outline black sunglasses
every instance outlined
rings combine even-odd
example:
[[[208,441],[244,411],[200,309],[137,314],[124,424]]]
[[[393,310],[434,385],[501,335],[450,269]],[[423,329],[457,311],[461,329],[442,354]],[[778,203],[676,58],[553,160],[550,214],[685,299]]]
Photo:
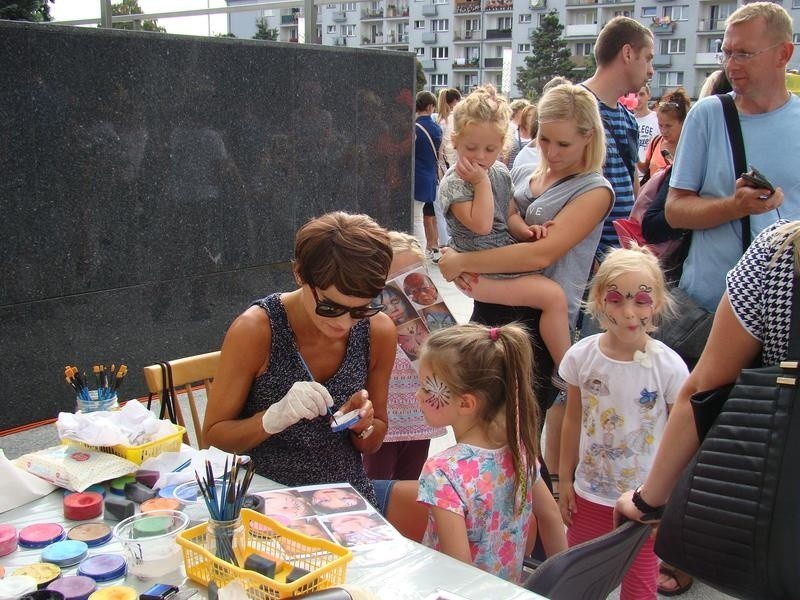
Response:
[[[316,304],[315,311],[317,315],[327,318],[334,318],[339,317],[347,313],[354,319],[362,319],[371,317],[384,310],[385,306],[382,304],[376,304],[367,306],[355,307],[344,306],[327,299],[320,300],[313,285],[309,285]]]

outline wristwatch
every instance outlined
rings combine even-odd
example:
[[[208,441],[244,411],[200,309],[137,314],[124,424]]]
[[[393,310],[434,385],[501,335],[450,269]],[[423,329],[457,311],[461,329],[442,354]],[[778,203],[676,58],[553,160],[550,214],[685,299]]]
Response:
[[[642,514],[641,521],[659,521],[662,517],[665,505],[654,507],[648,504],[641,496],[640,490],[642,486],[641,485],[635,489],[632,497],[632,501],[635,506]]]

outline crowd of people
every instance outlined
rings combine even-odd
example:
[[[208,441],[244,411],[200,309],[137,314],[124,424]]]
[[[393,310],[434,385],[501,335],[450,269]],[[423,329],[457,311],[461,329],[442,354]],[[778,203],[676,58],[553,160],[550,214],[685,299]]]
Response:
[[[765,365],[785,359],[792,283],[800,251],[800,173],[792,164],[800,145],[800,99],[787,92],[783,75],[793,51],[791,18],[778,3],[753,2],[730,14],[721,48],[722,68],[694,106],[682,89],[666,92],[651,111],[653,33],[634,19],[616,16],[603,28],[594,47],[598,70],[584,82],[552,81],[536,103],[510,104],[489,85],[464,96],[452,89],[417,94],[414,198],[423,215],[425,247],[408,234],[387,231],[368,216],[330,213],[311,220],[297,232],[293,269],[298,289],[259,299],[231,323],[203,425],[206,442],[226,450],[251,454],[260,474],[290,486],[347,481],[403,532],[440,551],[512,581],[521,581],[523,560],[539,540],[546,556],[612,530],[615,510],[631,520],[648,520],[667,502],[677,478],[698,447],[689,400],[691,393],[729,383],[759,356]],[[429,262],[475,301],[471,322],[431,332],[412,355],[402,350],[395,328],[412,320],[409,300],[419,304]],[[697,366],[651,335],[681,317],[670,301],[673,282],[716,317]],[[681,593],[691,584],[686,575],[659,563],[648,541],[622,582],[622,599]],[[651,212],[643,245],[622,246],[612,222],[630,217],[641,183],[671,169]],[[734,170],[720,99],[731,88],[748,157],[774,185],[774,191],[754,186]],[[678,283],[659,260],[655,237],[677,231],[690,240]],[[451,427],[457,444],[429,457],[430,438],[444,434]],[[386,281],[413,269],[420,289],[386,287]],[[332,427],[331,413],[357,411],[359,419],[344,430]],[[618,99],[636,93],[640,102],[633,114]],[[274,501],[294,511],[302,503],[292,495]],[[339,500],[319,495],[319,506]]]

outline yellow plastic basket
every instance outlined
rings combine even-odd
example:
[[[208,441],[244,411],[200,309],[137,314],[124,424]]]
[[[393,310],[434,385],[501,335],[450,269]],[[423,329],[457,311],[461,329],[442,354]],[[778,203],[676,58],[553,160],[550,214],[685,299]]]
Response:
[[[93,450],[100,451],[116,455],[131,461],[140,465],[145,460],[159,455],[164,452],[173,451],[180,451],[181,443],[185,430],[183,426],[176,425],[176,431],[162,438],[137,446],[118,445],[112,446],[95,446],[67,438],[61,440],[62,444],[67,444]]]
[[[254,553],[275,557],[310,572],[291,583],[285,583],[267,577],[257,572],[240,568],[218,558],[206,549],[207,522],[186,530],[178,535],[177,542],[182,548],[187,576],[196,583],[206,586],[213,580],[219,588],[234,580],[239,580],[251,600],[269,600],[287,598],[329,588],[344,583],[347,564],[352,558],[352,553],[346,548],[326,540],[307,536],[287,528],[269,517],[248,509],[242,509],[241,516],[245,537],[245,558]]]

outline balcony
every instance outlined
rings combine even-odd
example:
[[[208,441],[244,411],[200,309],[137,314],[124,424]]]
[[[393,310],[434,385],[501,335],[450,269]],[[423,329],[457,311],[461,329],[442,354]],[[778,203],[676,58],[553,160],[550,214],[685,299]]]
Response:
[[[566,0],[566,7],[577,6],[583,6],[596,5],[599,3],[598,0]]]
[[[383,19],[384,13],[382,9],[375,11],[367,10],[363,10],[361,14],[361,20],[378,19]]]
[[[455,5],[455,15],[468,14],[475,14],[481,12],[481,5],[480,0],[474,1],[469,0],[460,2],[458,0]]]
[[[467,42],[474,41],[472,40],[479,41],[480,39],[480,31],[469,30],[462,32],[454,32],[453,36],[453,40],[456,42],[466,41]]]
[[[486,30],[486,40],[505,40],[511,38],[512,31],[509,27],[509,29],[490,29]]]
[[[395,18],[407,18],[409,15],[409,11],[408,6],[401,5],[389,4],[386,8],[386,18],[392,19]]]
[[[343,36],[338,36],[334,38],[334,45],[337,46],[347,46],[347,38]]]
[[[484,68],[502,68],[503,64],[503,58],[484,58]]]
[[[698,33],[706,33],[711,32],[723,34],[724,33],[725,25],[725,19],[699,19]]]
[[[671,66],[671,55],[665,54],[663,55],[659,55],[655,56],[652,62],[654,69],[662,68],[666,68]]]
[[[456,58],[452,65],[453,69],[458,70],[475,70],[479,68],[480,62],[479,58]]]
[[[380,45],[384,44],[384,34],[379,34],[371,37],[367,36],[362,37],[362,45]]]
[[[422,43],[427,44],[432,44],[437,42],[437,32],[422,32]]]
[[[484,8],[485,12],[498,12],[513,11],[513,2],[510,0],[487,0]]]
[[[530,3],[530,8],[533,9],[543,9],[547,7],[547,0],[531,0]]]
[[[437,5],[431,4],[424,4],[422,7],[422,15],[426,17],[435,17],[438,13],[438,9]]]
[[[695,65],[700,66],[713,66],[716,68],[718,65],[717,60],[718,52],[702,52],[695,55]]]
[[[332,13],[332,20],[335,22],[345,22],[347,19],[346,13],[342,11],[336,11]]]
[[[565,28],[565,37],[596,37],[599,32],[599,26],[596,24],[578,24],[574,25],[567,25]]]
[[[298,15],[294,14],[295,15],[281,15],[281,20],[280,25],[290,25],[298,23]]]
[[[655,17],[650,27],[655,35],[669,35],[674,31],[676,23],[667,17]]]
[[[421,60],[420,62],[422,66],[422,69],[427,72],[434,71],[436,70],[436,66],[435,61],[431,60]]]
[[[393,32],[391,32],[388,37],[386,44],[393,45],[408,45],[408,34],[403,34],[397,35]]]

